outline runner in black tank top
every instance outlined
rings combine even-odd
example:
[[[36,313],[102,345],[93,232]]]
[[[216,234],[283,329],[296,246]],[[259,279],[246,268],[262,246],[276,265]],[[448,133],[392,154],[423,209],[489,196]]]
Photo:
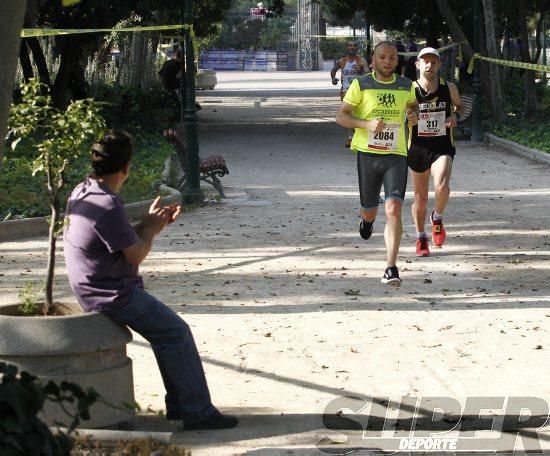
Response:
[[[414,201],[412,207],[412,213],[417,232],[416,251],[417,256],[429,256],[428,236],[425,231],[425,220],[427,212],[428,192],[430,175],[433,176],[435,195],[435,206],[430,216],[432,227],[432,242],[437,247],[441,247],[445,240],[446,232],[443,226],[442,217],[450,195],[449,185],[452,169],[452,163],[455,153],[453,130],[457,121],[455,112],[462,110],[462,103],[456,86],[439,78],[440,59],[438,51],[433,48],[425,48],[419,53],[416,65],[420,72],[420,77],[413,84],[419,109],[418,124],[412,128],[409,140],[408,162],[414,189]]]
[[[449,87],[444,78],[439,78],[438,88],[433,92],[427,92],[415,81],[413,85],[419,106],[419,125],[413,125],[408,156],[409,166],[414,172],[425,172],[440,155],[449,155],[452,159],[455,154],[455,148],[452,127],[446,126],[446,120],[453,114],[451,97]]]

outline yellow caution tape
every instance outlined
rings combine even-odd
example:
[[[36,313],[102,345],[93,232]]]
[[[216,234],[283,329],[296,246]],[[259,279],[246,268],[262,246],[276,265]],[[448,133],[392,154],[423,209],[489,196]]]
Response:
[[[22,29],[21,34],[21,38],[34,37],[54,36],[61,35],[80,34],[89,33],[108,32],[106,33],[117,32],[141,32],[180,29],[193,29],[192,25],[186,24],[181,25],[148,26],[138,27],[130,27],[103,29]]]
[[[470,61],[467,71],[470,75],[472,73],[476,59],[483,60],[505,66],[532,70],[546,72],[550,72],[550,66],[514,61],[503,60],[481,56],[479,53],[475,53]]]

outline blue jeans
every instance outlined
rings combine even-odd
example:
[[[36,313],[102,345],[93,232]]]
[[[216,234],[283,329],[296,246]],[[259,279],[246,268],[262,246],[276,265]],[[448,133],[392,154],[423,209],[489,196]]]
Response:
[[[174,311],[141,288],[135,288],[132,292],[129,303],[121,308],[105,310],[102,312],[118,323],[124,324],[145,338],[151,345],[155,355],[166,390],[165,398],[167,413],[181,415],[184,424],[192,424],[202,421],[210,416],[216,409],[212,404],[201,360],[190,329],[186,322],[179,317]]]

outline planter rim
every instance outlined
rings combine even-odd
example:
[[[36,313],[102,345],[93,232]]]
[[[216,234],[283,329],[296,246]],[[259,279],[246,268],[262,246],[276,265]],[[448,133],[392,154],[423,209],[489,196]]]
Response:
[[[132,336],[128,328],[119,325],[105,315],[98,312],[80,313],[71,315],[53,316],[29,316],[5,315],[19,305],[9,305],[0,307],[0,358],[7,356],[38,356],[61,355],[108,350],[126,344],[132,340]]]

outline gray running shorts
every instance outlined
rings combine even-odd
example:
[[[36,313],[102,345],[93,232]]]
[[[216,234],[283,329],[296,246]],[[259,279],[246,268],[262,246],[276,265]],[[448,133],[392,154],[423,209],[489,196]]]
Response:
[[[379,203],[379,194],[383,183],[386,200],[393,198],[403,200],[405,195],[407,180],[407,159],[405,156],[390,154],[385,155],[361,152],[357,152],[357,163],[361,206],[365,209],[377,207]]]

